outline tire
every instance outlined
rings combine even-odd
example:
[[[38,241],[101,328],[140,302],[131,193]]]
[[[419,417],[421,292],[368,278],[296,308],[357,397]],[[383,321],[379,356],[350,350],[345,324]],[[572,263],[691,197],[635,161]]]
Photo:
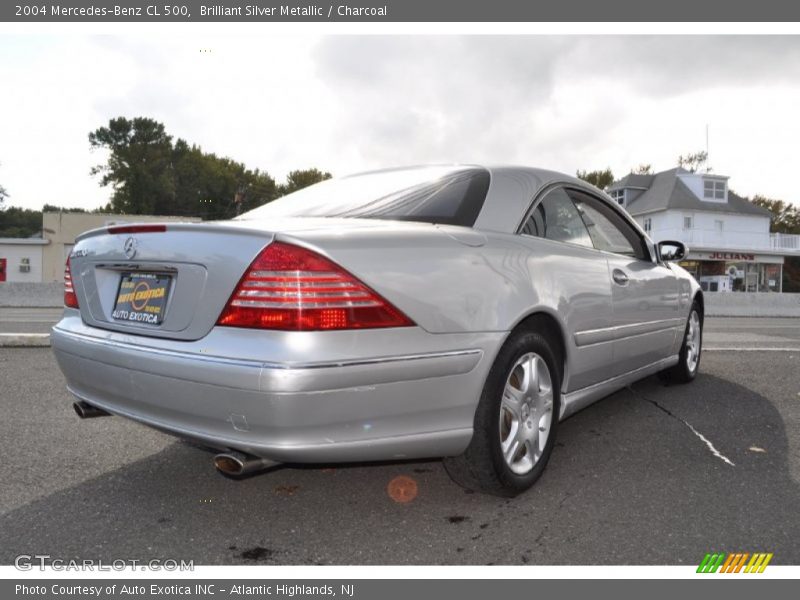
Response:
[[[472,440],[462,456],[444,458],[444,465],[451,478],[462,487],[495,495],[512,497],[530,488],[543,473],[555,442],[561,403],[561,374],[553,344],[542,334],[531,331],[521,331],[512,335],[503,345],[487,378],[476,410]]]
[[[698,303],[694,301],[692,306],[685,330],[682,344],[679,355],[679,362],[673,367],[662,372],[662,379],[669,383],[688,383],[694,380],[699,370],[702,347],[703,314]]]

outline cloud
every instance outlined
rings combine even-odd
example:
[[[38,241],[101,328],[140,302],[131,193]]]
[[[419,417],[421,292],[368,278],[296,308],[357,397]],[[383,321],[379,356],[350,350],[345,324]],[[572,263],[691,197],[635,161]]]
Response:
[[[316,49],[316,74],[339,98],[338,135],[353,140],[359,148],[370,148],[363,155],[384,162],[406,149],[412,149],[419,162],[487,157],[495,155],[512,156],[516,154],[515,133],[532,122],[536,109],[548,103],[554,89],[558,58],[568,41],[547,37],[533,42],[530,38],[474,37],[401,37],[326,38]]]
[[[736,85],[749,87],[766,83],[792,82],[800,73],[800,39],[796,36],[616,36],[597,38],[581,38],[576,45],[573,60],[588,67],[588,71],[603,72],[609,78],[622,80],[641,94],[673,96],[700,88],[707,89],[718,86]]]
[[[800,70],[800,38],[793,36],[461,36],[325,37],[315,49],[316,75],[338,99],[336,135],[359,149],[359,157],[371,167],[400,162],[430,162],[458,160],[537,164],[563,170],[612,166],[619,172],[647,161],[661,168],[672,167],[677,155],[703,148],[706,123],[729,144],[732,125],[744,133],[770,112],[769,90],[796,89]],[[757,150],[740,141],[729,162],[719,166],[741,169]],[[760,93],[765,97],[753,105],[753,95]],[[746,103],[750,109],[744,114],[736,111]],[[790,189],[781,185],[783,195]]]
[[[800,159],[795,141],[800,133],[795,107],[800,100],[800,36],[520,36],[347,36],[271,35],[214,36],[172,35],[168,36],[5,36],[0,42],[0,78],[5,88],[0,100],[0,178],[16,205],[41,206],[44,202],[93,208],[107,200],[109,191],[98,187],[87,171],[104,157],[89,152],[87,134],[116,116],[149,116],[165,123],[168,133],[282,178],[291,169],[315,166],[339,174],[397,164],[458,161],[532,164],[568,172],[610,166],[619,174],[644,161],[659,169],[672,167],[677,155],[704,148],[706,123],[711,127],[712,158],[717,171],[732,175],[732,185],[742,193],[766,193],[792,200],[796,187],[791,173]]]

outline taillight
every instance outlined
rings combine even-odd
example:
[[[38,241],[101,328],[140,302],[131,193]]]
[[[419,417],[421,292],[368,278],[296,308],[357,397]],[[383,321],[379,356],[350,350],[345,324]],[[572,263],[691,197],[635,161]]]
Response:
[[[218,325],[240,327],[300,331],[399,327],[413,325],[412,321],[383,298],[341,267],[315,252],[286,243],[273,242],[258,255],[240,281],[218,321]]]
[[[64,306],[72,308],[79,308],[77,297],[74,290],[69,258],[68,258],[65,265],[64,280]]]

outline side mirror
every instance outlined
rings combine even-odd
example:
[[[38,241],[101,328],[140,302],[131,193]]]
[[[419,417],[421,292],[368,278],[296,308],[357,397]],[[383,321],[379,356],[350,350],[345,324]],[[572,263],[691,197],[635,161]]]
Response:
[[[676,262],[684,259],[688,252],[686,247],[681,241],[665,240],[657,243],[657,247],[658,257],[665,262]]]

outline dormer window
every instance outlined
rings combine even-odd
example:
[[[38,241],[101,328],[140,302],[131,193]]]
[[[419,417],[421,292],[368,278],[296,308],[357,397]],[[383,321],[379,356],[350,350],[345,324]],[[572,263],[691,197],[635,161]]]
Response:
[[[611,198],[615,200],[618,204],[624,206],[625,204],[625,189],[618,189],[617,190],[613,190],[609,192]]]
[[[708,179],[704,179],[704,198],[708,199],[725,200],[726,188],[726,183],[724,180]]]

